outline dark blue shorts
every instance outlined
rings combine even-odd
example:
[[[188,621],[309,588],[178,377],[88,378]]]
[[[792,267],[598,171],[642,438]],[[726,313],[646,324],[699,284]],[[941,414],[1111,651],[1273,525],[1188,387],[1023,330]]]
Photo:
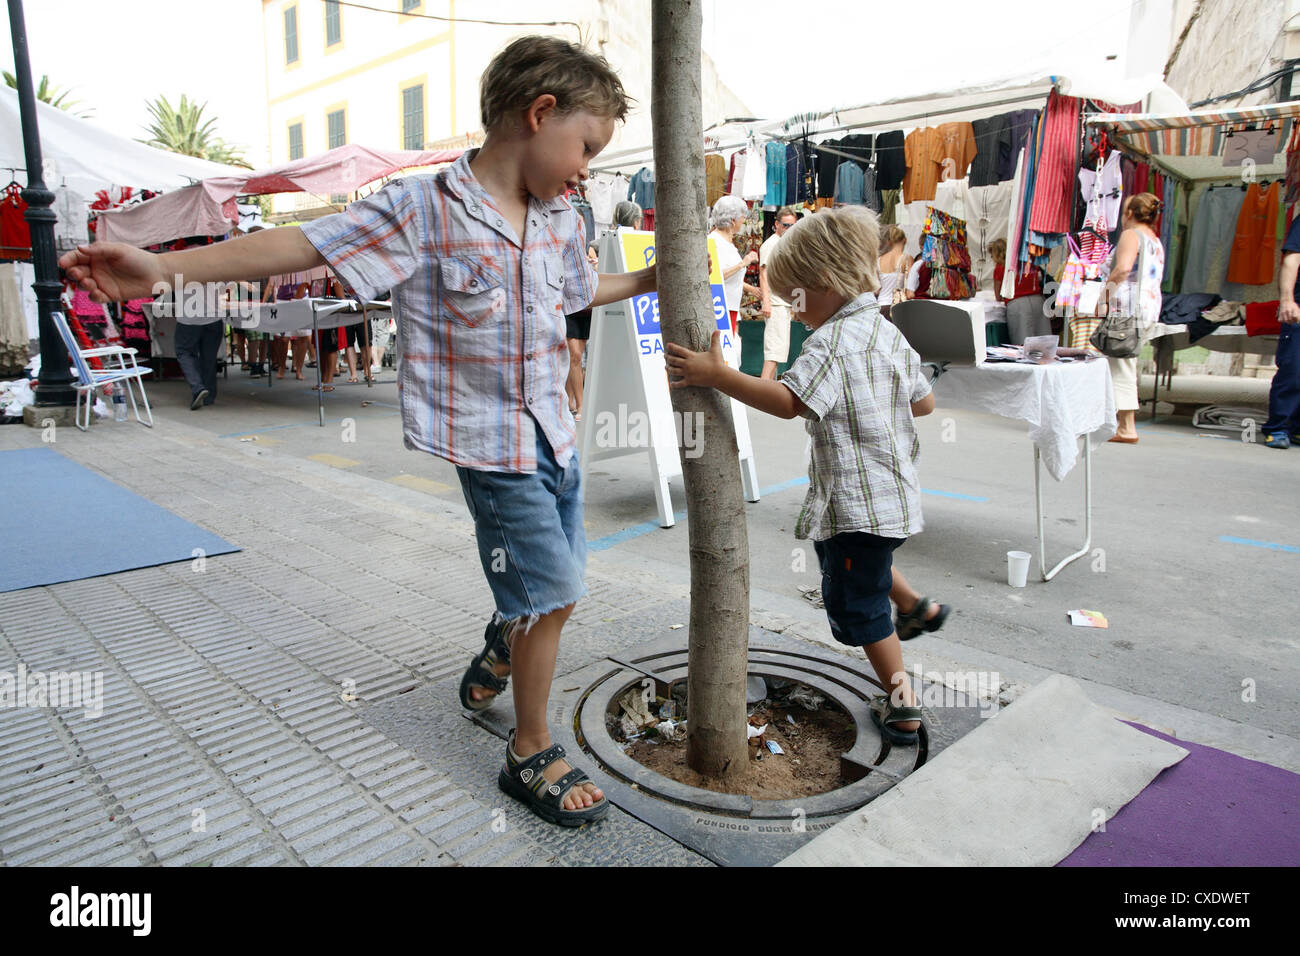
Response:
[[[886,538],[865,532],[845,532],[814,544],[822,572],[822,595],[833,637],[842,644],[859,647],[888,638],[894,631],[889,593],[892,585],[892,552],[907,539]]]

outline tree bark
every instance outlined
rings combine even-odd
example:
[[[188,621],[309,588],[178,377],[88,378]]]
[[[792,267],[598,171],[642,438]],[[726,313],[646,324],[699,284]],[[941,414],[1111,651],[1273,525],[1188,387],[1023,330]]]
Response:
[[[741,772],[747,766],[746,684],[749,595],[748,546],[738,449],[728,397],[712,389],[672,390],[673,408],[683,421],[703,425],[698,457],[681,457],[687,502],[691,581],[688,671],[688,765],[699,773],[720,778]],[[704,172],[701,91],[702,0],[654,0],[652,7],[652,115],[655,168],[656,255],[662,339],[706,351],[716,324],[707,272],[707,204]]]

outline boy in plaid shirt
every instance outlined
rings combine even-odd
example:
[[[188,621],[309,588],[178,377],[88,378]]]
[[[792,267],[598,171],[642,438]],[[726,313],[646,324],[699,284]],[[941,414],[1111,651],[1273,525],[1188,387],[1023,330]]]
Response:
[[[872,715],[885,738],[896,745],[916,744],[922,715],[904,670],[899,636],[891,619],[890,596],[915,595],[892,566],[892,552],[922,527],[919,479],[914,464],[920,448],[912,417],[931,413],[935,404],[919,358],[896,328],[881,316],[874,293],[880,288],[877,266],[879,234],[876,216],[861,207],[845,207],[809,217],[787,229],[766,267],[770,289],[790,303],[796,318],[813,329],[799,357],[778,382],[754,378],[724,365],[716,332],[710,353],[697,353],[672,343],[666,346],[666,360],[675,378],[671,387],[713,387],[750,406],[783,418],[804,417],[812,440],[809,490],[796,524],[796,538],[812,538],[823,571],[823,598],[833,637],[847,645],[863,648],[882,685],[891,692],[872,701]],[[937,607],[929,631],[942,623]]]
[[[569,364],[564,315],[655,290],[655,270],[597,276],[586,259],[584,224],[563,195],[588,176],[588,163],[606,146],[630,105],[618,78],[605,60],[561,39],[533,36],[514,41],[493,59],[480,81],[485,143],[436,175],[396,181],[340,213],[294,228],[280,228],[196,250],[154,255],[120,244],[96,243],[66,254],[59,261],[69,276],[101,302],[147,296],[179,275],[187,282],[207,282],[304,271],[327,262],[363,299],[390,289],[402,344],[399,383],[405,444],[454,462],[476,527],[480,556],[498,610],[461,684],[461,702],[471,710],[487,707],[513,676],[516,719],[498,785],[549,821],[574,826],[601,818],[609,808],[603,793],[552,744],[545,714],[561,631],[584,589],[586,546],[574,425],[564,389]]]

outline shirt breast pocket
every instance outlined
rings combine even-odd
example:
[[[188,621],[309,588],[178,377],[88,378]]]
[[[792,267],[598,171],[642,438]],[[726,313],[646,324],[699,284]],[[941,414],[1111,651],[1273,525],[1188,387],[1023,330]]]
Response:
[[[478,327],[501,319],[505,312],[506,292],[503,274],[479,258],[442,258],[439,263],[443,309],[452,319],[471,327]]]
[[[544,292],[548,299],[546,306],[553,311],[558,308],[562,313],[564,310],[564,296],[566,280],[566,273],[561,256],[548,256],[545,261],[545,283]]]

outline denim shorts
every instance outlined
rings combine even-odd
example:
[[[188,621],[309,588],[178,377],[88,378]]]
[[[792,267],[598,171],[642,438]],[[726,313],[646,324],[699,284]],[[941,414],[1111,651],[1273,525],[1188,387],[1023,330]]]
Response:
[[[586,594],[584,579],[587,547],[583,519],[583,502],[580,467],[576,450],[567,467],[560,468],[540,427],[535,425],[537,446],[537,472],[528,475],[456,468],[474,524],[481,561],[500,618],[530,620],[573,603]]]
[[[845,645],[859,647],[887,639],[894,631],[889,593],[892,585],[892,553],[905,539],[886,538],[865,532],[847,532],[835,535],[824,541],[815,541],[814,546],[822,571],[822,597],[834,639]]]

